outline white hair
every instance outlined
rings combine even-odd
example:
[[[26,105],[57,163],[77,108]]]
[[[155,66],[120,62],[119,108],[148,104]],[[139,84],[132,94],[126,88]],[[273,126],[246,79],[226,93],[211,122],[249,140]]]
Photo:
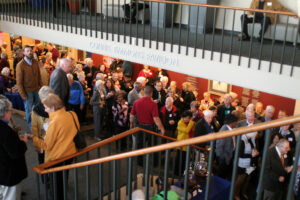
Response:
[[[174,102],[173,97],[167,97],[166,99],[166,103],[168,100],[171,100],[172,104]]]
[[[91,61],[94,61],[90,58],[86,58],[84,61],[87,66]]]
[[[136,81],[137,82],[142,83],[140,84],[144,87],[146,84],[146,78],[141,76],[137,78]]]
[[[205,110],[203,114],[204,114],[204,117],[207,117],[213,115],[213,112],[210,110]]]
[[[168,82],[169,80],[167,76],[162,76],[160,79],[161,82]]]
[[[78,64],[74,67],[78,70],[80,67],[82,70],[82,65],[80,64]]]
[[[73,80],[73,75],[69,73],[68,72],[67,77],[69,80]]]
[[[133,191],[132,194],[132,200],[145,200],[145,196],[144,192],[140,189]]]
[[[9,111],[12,107],[12,103],[6,98],[1,98],[0,101],[0,119],[3,119],[5,115],[5,113],[9,112]]]
[[[5,59],[7,57],[7,53],[6,52],[2,52],[4,53],[1,53],[1,59]]]
[[[102,73],[97,73],[96,78],[96,80],[99,80],[104,79],[104,74]]]
[[[95,86],[98,90],[98,87],[103,84],[105,83],[101,80],[97,80],[95,84]]]
[[[4,67],[1,72],[2,75],[8,76],[10,73],[10,69],[8,67]]]
[[[271,105],[269,105],[266,107],[266,111],[270,111],[274,112],[275,111],[275,107]]]

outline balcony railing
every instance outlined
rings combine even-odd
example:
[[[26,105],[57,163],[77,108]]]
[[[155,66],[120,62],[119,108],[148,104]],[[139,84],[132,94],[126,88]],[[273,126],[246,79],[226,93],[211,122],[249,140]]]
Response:
[[[190,162],[194,162],[197,158],[198,154],[196,152],[208,153],[208,175],[206,181],[205,199],[208,200],[211,194],[212,170],[215,148],[215,140],[236,136],[237,140],[233,163],[230,191],[228,199],[234,199],[234,188],[237,172],[238,157],[241,141],[241,135],[252,132],[266,130],[264,138],[265,140],[259,174],[259,180],[256,192],[256,199],[259,200],[262,196],[263,183],[266,160],[270,142],[270,129],[276,127],[300,122],[300,116],[293,116],[286,118],[258,124],[251,126],[236,129],[179,141],[171,142],[175,140],[150,131],[138,128],[133,129],[116,136],[92,145],[73,155],[51,162],[39,165],[33,168],[37,175],[37,198],[40,199],[42,194],[44,199],[55,199],[57,190],[53,189],[57,183],[56,174],[63,172],[63,182],[64,200],[69,195],[71,199],[101,199],[105,198],[112,199],[131,199],[131,194],[134,189],[141,188],[138,184],[139,176],[141,173],[142,185],[145,189],[145,199],[149,199],[149,188],[153,186],[153,177],[164,176],[164,191],[165,197],[167,190],[167,181],[170,180],[174,183],[181,179],[184,186],[184,199],[188,198],[188,173],[182,174],[180,170],[179,176],[175,175],[175,166],[181,164],[183,155],[177,155],[181,160],[175,163],[175,150],[186,147],[186,158],[184,163],[184,172],[189,171]],[[298,159],[300,155],[300,140],[298,140],[294,157],[293,168],[289,181],[287,195],[285,199],[292,199],[297,167]],[[137,149],[130,145],[132,140],[131,135],[143,134],[143,145],[148,148]],[[192,145],[210,142],[210,149],[205,150]],[[75,163],[65,165],[56,167],[59,164],[72,158],[75,159]],[[124,139],[126,140],[127,150],[121,152],[121,144]],[[167,143],[154,146],[155,140],[159,142],[162,138]],[[140,168],[136,165],[141,157],[143,161]],[[96,158],[91,160],[92,151],[96,151]],[[40,176],[42,176],[45,184],[40,185]],[[149,140],[149,145],[145,145],[147,136]],[[107,167],[106,174],[102,174],[105,167]],[[78,180],[78,173],[80,173],[82,179]],[[109,145],[105,152],[104,145]],[[67,175],[69,171],[70,176],[68,181]],[[131,147],[136,150],[130,151]],[[181,174],[184,179],[179,178]],[[41,186],[43,186],[43,191],[41,192]],[[84,154],[87,158],[83,158]]]
[[[261,71],[262,65],[268,65],[268,72],[275,71],[273,66],[274,62],[280,65],[280,71],[275,73],[283,74],[284,65],[292,66],[289,72],[290,76],[294,76],[294,67],[300,66],[300,52],[297,47],[299,40],[299,20],[296,14],[288,12],[280,12],[240,8],[216,5],[211,5],[181,2],[153,0],[133,1],[136,6],[141,3],[142,7],[134,19],[130,16],[127,22],[120,0],[85,0],[60,1],[56,0],[34,0],[26,1],[4,0],[0,2],[1,20],[18,24],[22,24],[82,35],[125,43],[129,40],[130,45],[141,45],[145,47],[155,49],[207,59],[235,64],[239,66],[243,64]],[[261,27],[254,23],[249,24],[250,41],[238,41],[236,36],[241,30],[240,16],[248,11],[254,13],[275,14],[275,22],[268,29],[263,39],[259,42],[255,40]]]

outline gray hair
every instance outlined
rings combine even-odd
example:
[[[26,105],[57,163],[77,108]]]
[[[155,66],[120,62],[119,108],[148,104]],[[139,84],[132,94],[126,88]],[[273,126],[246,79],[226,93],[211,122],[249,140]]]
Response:
[[[173,97],[167,97],[166,99],[166,103],[168,100],[171,100],[172,104],[174,101]]]
[[[285,143],[289,143],[287,139],[283,138],[281,139],[280,139],[276,145],[278,147],[283,147]]]
[[[205,110],[203,114],[204,114],[205,117],[207,117],[214,114],[213,113],[211,110]]]
[[[142,85],[140,82],[135,82],[134,84],[134,88],[135,88]]]
[[[0,101],[0,119],[3,119],[5,115],[5,113],[9,112],[10,111],[12,107],[12,103],[6,98],[2,98],[1,96]]]
[[[10,69],[8,67],[4,67],[1,72],[2,75],[4,75],[8,76],[10,73]]]
[[[54,93],[54,91],[48,86],[44,86],[39,90],[38,94],[41,101],[47,97],[50,93]]]
[[[72,74],[68,73],[70,74],[67,74],[67,78],[70,80],[73,80],[74,79]]]
[[[1,54],[1,59],[3,59],[7,58],[7,54],[8,53],[4,52],[2,53]]]
[[[275,107],[271,105],[269,105],[266,107],[266,111],[269,111],[270,110],[274,112],[275,111]]]

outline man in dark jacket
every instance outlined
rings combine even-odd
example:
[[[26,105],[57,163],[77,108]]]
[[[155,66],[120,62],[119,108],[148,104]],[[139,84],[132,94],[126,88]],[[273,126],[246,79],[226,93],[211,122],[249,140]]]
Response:
[[[70,90],[69,83],[67,78],[67,74],[71,71],[72,67],[72,60],[68,58],[66,58],[61,60],[59,68],[56,68],[52,73],[50,77],[50,81],[49,85],[50,87],[54,92],[54,93],[58,95],[63,102],[65,106],[68,104],[68,100],[70,95]]]
[[[207,134],[215,132],[213,127],[211,123],[213,118],[213,112],[209,110],[206,110],[204,113],[204,118],[201,119],[195,126],[194,133],[194,137],[203,136]],[[209,143],[202,143],[198,146],[204,147],[208,147],[209,145]]]
[[[289,143],[289,141],[285,139],[280,139],[276,146],[268,150],[268,153],[266,159],[266,164],[264,182],[264,200],[271,199],[276,199],[280,200],[285,199],[286,195],[285,193],[288,182],[287,177],[288,179],[288,175],[292,170],[292,166],[287,167],[287,154],[290,148]]]
[[[160,111],[160,116],[162,123],[165,128],[166,133],[165,135],[169,137],[176,138],[175,133],[177,127],[177,123],[179,119],[178,112],[177,114],[177,109],[173,104],[173,98],[171,97],[167,97],[165,104]]]
[[[0,198],[2,194],[2,199],[20,199],[21,191],[21,181],[27,177],[27,168],[25,158],[25,153],[27,149],[26,145],[28,136],[27,134],[23,137],[19,137],[17,132],[14,131],[8,124],[10,120],[12,111],[12,106],[11,102],[7,99],[1,95],[0,102],[0,131],[1,129],[0,138]]]
[[[230,94],[225,94],[224,99],[224,104],[219,105],[217,111],[217,118],[220,124],[220,126],[223,126],[225,117],[226,115],[231,114],[232,111],[236,109],[231,105],[232,101],[232,98]]]

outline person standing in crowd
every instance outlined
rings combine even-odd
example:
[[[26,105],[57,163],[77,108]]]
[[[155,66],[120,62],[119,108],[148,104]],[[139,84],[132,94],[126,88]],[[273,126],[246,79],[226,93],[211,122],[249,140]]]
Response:
[[[115,97],[115,99],[112,106],[113,121],[115,126],[114,134],[116,135],[125,132],[127,129],[128,131],[128,119],[129,115],[128,110],[129,110],[128,103],[125,99],[126,95],[125,91],[119,90],[121,91],[118,91]],[[121,149],[126,149],[126,138],[122,138],[120,142],[121,142]]]
[[[192,101],[190,104],[190,111],[192,112],[193,116],[193,121],[196,123],[201,119],[203,118],[203,114],[199,109],[200,105],[199,105],[198,101]]]
[[[214,128],[214,129],[217,133],[221,127],[221,126],[217,118],[217,107],[213,105],[214,106],[210,106],[209,109],[209,110],[213,112],[213,118],[211,123]]]
[[[36,137],[42,139],[45,135],[46,131],[44,127],[47,127],[48,123],[48,120],[49,116],[47,112],[45,112],[45,109],[41,101],[38,104],[33,107],[32,116],[32,131],[33,137]],[[54,93],[51,88],[47,86],[43,86],[38,92],[40,100],[43,101],[50,93],[52,94]],[[33,142],[33,144],[38,154],[38,158],[39,164],[44,163],[44,151],[40,148],[39,148],[37,143]]]
[[[266,161],[265,172],[263,184],[264,194],[263,199],[266,200],[281,200],[285,199],[286,195],[286,191],[288,183],[288,174],[292,171],[293,167],[292,166],[288,166],[287,155],[288,152],[290,148],[288,140],[284,139],[280,139],[276,146],[268,150]]]
[[[70,92],[70,96],[68,102],[69,110],[70,110],[74,111],[77,115],[79,119],[80,122],[82,122],[82,113],[81,113],[84,108],[85,104],[85,98],[83,89],[79,81],[74,81],[73,76],[72,74],[67,74],[68,82],[69,80]]]
[[[31,130],[31,115],[32,107],[38,103],[39,102],[38,91],[41,87],[42,86],[39,65],[37,60],[33,59],[33,54],[32,47],[25,45],[23,49],[24,58],[17,64],[16,71],[16,79],[18,90],[19,93],[22,99],[25,100],[25,107],[26,117],[25,117],[28,124],[28,126]]]
[[[2,52],[4,53],[1,53],[0,66],[0,71],[5,67],[11,68],[10,67],[8,60],[8,57],[6,52]]]
[[[179,96],[176,92],[176,89],[172,87],[169,87],[168,90],[167,97],[172,97],[174,101],[173,102],[174,106],[177,108],[178,114],[178,115],[182,115],[181,114],[183,111],[183,105],[180,99],[180,94]]]
[[[133,86],[135,87],[128,93],[128,100],[129,108],[131,109],[133,106],[134,102],[143,96],[143,94],[141,92],[142,87],[141,83],[137,82],[135,82]]]
[[[98,141],[101,141],[100,134],[102,130],[103,121],[105,109],[105,96],[104,85],[104,81],[100,80],[97,80],[95,84],[96,89],[93,94],[93,95],[90,100],[90,105],[94,106],[93,107],[93,111],[94,125],[95,125],[94,130],[94,139]]]
[[[262,119],[264,116],[266,111],[263,109],[263,103],[261,102],[257,102],[255,105],[255,118],[260,119],[258,120],[262,121]]]
[[[115,58],[113,62],[111,64],[109,70],[111,72],[116,71],[121,68],[123,64],[123,60],[119,59],[120,58]]]
[[[121,90],[124,90],[126,93],[126,98],[127,100],[127,96],[129,92],[133,89],[133,83],[131,79],[131,76],[129,74],[125,74],[124,79],[125,80],[121,82]]]
[[[11,82],[9,78],[6,78],[10,76],[10,69],[7,67],[3,68],[1,71],[1,75],[2,75],[4,76],[0,76],[0,94],[5,94],[5,92],[10,91],[11,91],[10,85]]]
[[[16,51],[15,52],[13,63],[14,77],[16,77],[16,67],[19,62],[23,59],[23,53],[22,49],[19,49]]]
[[[148,81],[148,82],[152,82],[154,78],[154,74],[153,73],[148,65],[144,65],[144,68],[139,72],[138,77],[144,77],[149,80]]]
[[[86,64],[83,69],[83,70],[85,74],[88,87],[92,89],[93,87],[93,78],[97,70],[96,69],[94,65],[94,63],[92,59],[91,58],[87,58],[86,60],[85,58],[85,64]],[[92,95],[93,90],[90,90],[90,95]]]
[[[4,200],[21,200],[21,181],[27,177],[27,168],[25,158],[25,153],[27,149],[26,142],[27,144],[28,136],[26,133],[24,136],[18,136],[18,133],[13,130],[8,124],[11,119],[12,111],[12,105],[10,101],[5,97],[1,96],[0,101],[0,127],[1,131],[0,136],[0,192],[0,198]]]
[[[162,83],[159,81],[157,81],[154,83],[154,87],[153,94],[152,98],[155,103],[157,103],[158,109],[158,110],[162,110],[161,109],[165,104],[166,94],[164,90],[162,88]]]
[[[196,99],[192,91],[193,90],[192,86],[190,82],[184,82],[182,85],[182,92],[181,97],[180,99],[183,105],[183,111],[188,110],[189,110],[190,106],[190,104],[191,102],[196,100]]]
[[[46,98],[42,100],[45,110],[49,116],[49,125],[47,128],[46,133],[43,139],[37,137],[33,137],[33,141],[37,144],[37,146],[45,151],[45,162],[56,160],[70,155],[76,153],[77,151],[75,144],[73,140],[78,131],[77,126],[80,130],[80,126],[76,114],[73,112],[67,112],[60,98],[55,94],[49,94]],[[59,200],[63,199],[63,172],[57,172],[57,186],[56,184],[57,198],[55,198]],[[55,166],[60,166],[69,164],[73,161],[70,159]]]
[[[47,86],[49,85],[49,81],[50,77],[45,65],[46,60],[44,56],[41,59],[40,66],[40,70],[41,76],[42,86]]]
[[[214,103],[210,96],[210,93],[208,92],[204,92],[203,95],[204,99],[201,100],[200,110],[201,109],[203,111],[209,109],[209,107],[214,105]]]
[[[153,90],[151,86],[146,86],[144,90],[144,97],[141,98],[135,101],[130,113],[130,128],[138,127],[146,129],[152,131],[156,131],[156,129],[155,124],[163,136],[165,134],[165,130],[163,126],[159,117],[158,109],[156,103],[152,100],[152,96]],[[135,140],[133,143],[133,147],[138,149],[143,148],[143,135],[140,131],[139,133],[134,134]],[[140,165],[142,163],[142,159],[140,157],[138,160]],[[135,123],[135,119],[134,121],[136,114],[137,116],[136,125]],[[150,137],[148,141],[152,141],[150,139]]]
[[[257,144],[258,142],[256,138],[257,138],[258,134],[257,132],[252,132],[242,136],[241,141],[242,139],[240,148],[238,166],[238,174],[235,186],[235,197],[239,200],[242,196],[246,198],[247,197],[248,185],[253,173],[257,166],[258,156],[259,154]],[[251,126],[260,122],[259,120],[255,119],[255,113],[254,109],[250,108],[252,109],[247,109],[245,115],[246,115],[246,119],[238,122],[237,127],[236,125],[237,128]]]
[[[192,119],[192,112],[188,110],[186,111],[184,111],[178,123],[177,128],[177,139],[178,141],[188,139],[190,138],[190,132],[192,132],[195,126],[195,122]],[[186,152],[185,154],[187,147],[185,146],[181,148],[179,148],[178,147],[177,152],[176,161],[177,165],[175,167],[175,174],[180,175],[183,173],[185,164],[186,156]],[[180,154],[182,154],[182,160],[180,164],[180,162]],[[181,172],[180,170],[180,166],[181,165]]]
[[[121,67],[123,70],[124,74],[128,74],[131,78],[132,77],[133,69],[132,63],[129,61],[124,61]]]
[[[68,104],[68,100],[70,95],[70,88],[68,80],[67,75],[71,71],[72,67],[72,60],[68,58],[64,58],[66,59],[61,59],[60,63],[60,67],[55,69],[52,74],[50,78],[50,82],[49,85],[50,87],[54,92],[56,94],[59,96],[65,106],[69,105]]]
[[[206,110],[204,113],[204,118],[201,119],[196,125],[194,131],[194,137],[203,136],[207,134],[214,133],[215,131],[212,125],[211,124],[213,117],[213,112],[209,110]],[[209,143],[204,143],[199,145],[199,146],[204,147],[208,147],[209,145]]]
[[[113,113],[112,115],[112,106],[116,93],[114,82],[113,83],[112,79],[107,79],[105,83],[104,92],[105,90],[105,105],[106,105],[105,109],[106,113],[105,115],[106,119],[105,120],[106,124],[106,128],[107,128],[109,133],[112,135],[114,134]]]
[[[47,45],[48,52],[51,52],[52,54],[52,59],[54,62],[55,63],[56,63],[58,58],[59,58],[59,51],[55,48],[53,44],[49,43]]]
[[[287,140],[288,140],[290,148],[290,150],[287,155],[288,157],[288,163],[290,166],[293,162],[293,158],[295,151],[296,144],[296,140],[294,132],[290,129],[290,125],[284,125],[286,126],[281,126],[279,132],[281,136]]]
[[[232,165],[233,157],[234,152],[236,143],[235,141],[235,137],[230,137],[226,138],[220,139],[216,141],[216,156],[218,163],[218,165],[217,176],[230,180],[231,178]],[[237,111],[233,111],[233,112],[225,117],[224,124],[219,131],[220,132],[231,130],[237,125],[238,118],[238,114]]]
[[[161,81],[161,78],[165,76],[168,77],[168,75],[166,71],[167,70],[161,69],[163,68],[158,68],[156,72],[155,73],[154,81]]]
[[[223,126],[224,122],[225,116],[229,114],[234,110],[236,109],[231,105],[232,101],[232,96],[229,94],[225,94],[224,97],[224,103],[218,106],[217,112],[218,120],[221,126]]]
[[[162,91],[163,89],[166,94],[168,91],[168,89],[169,85],[168,87],[169,80],[168,76],[162,76],[160,79],[160,80],[162,84]]]
[[[176,138],[175,132],[176,130],[177,124],[179,117],[177,112],[177,108],[173,105],[173,98],[171,97],[167,97],[165,102],[165,106],[160,110],[160,118],[164,127],[165,127],[165,135],[169,137]]]

